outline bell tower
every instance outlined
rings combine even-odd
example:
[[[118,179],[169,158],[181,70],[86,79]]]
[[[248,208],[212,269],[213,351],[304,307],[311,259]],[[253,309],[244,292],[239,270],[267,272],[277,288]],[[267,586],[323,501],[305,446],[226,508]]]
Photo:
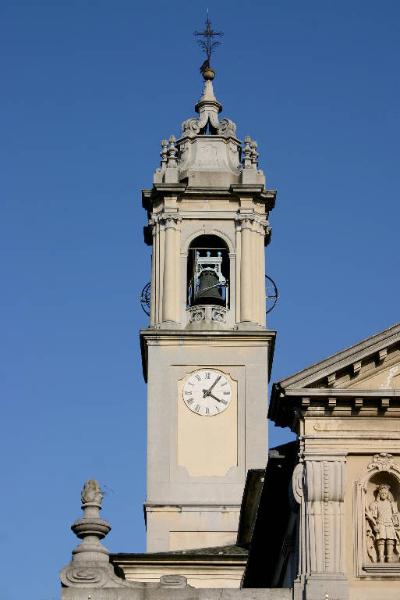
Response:
[[[275,192],[266,189],[264,173],[258,168],[257,143],[246,137],[243,144],[236,136],[236,126],[231,120],[218,117],[223,108],[214,95],[213,84],[215,73],[206,60],[202,68],[204,83],[203,92],[195,108],[199,116],[183,121],[181,137],[161,141],[161,166],[155,171],[152,188],[143,191],[143,205],[149,215],[144,239],[152,248],[150,326],[141,332],[143,369],[148,389],[147,496],[145,507],[148,552],[228,545],[235,543],[241,502],[247,469],[265,467],[267,452],[267,385],[272,361],[275,333],[266,327],[265,268],[264,247],[270,240],[268,216],[275,203]]]

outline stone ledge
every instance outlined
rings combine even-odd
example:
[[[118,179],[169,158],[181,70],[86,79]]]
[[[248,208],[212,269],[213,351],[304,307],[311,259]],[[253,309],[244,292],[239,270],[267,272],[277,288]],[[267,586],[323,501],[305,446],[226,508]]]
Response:
[[[218,588],[212,589],[208,588],[196,589],[188,586],[186,587],[163,585],[143,584],[143,588],[139,588],[131,589],[127,588],[77,589],[67,588],[62,590],[62,600],[292,600],[292,590],[288,588],[250,589],[234,589]]]
[[[362,569],[366,575],[372,575],[375,577],[394,577],[398,579],[400,575],[400,562],[395,563],[377,563],[363,564]]]

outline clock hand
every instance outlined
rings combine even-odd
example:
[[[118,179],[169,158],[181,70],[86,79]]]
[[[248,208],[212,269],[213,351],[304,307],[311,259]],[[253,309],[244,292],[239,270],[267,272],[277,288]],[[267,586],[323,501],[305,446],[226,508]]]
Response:
[[[206,394],[215,400],[220,403],[223,402],[223,401],[214,396],[212,393],[210,393]]]
[[[223,376],[219,375],[213,383],[206,393],[205,393],[204,389],[203,391],[204,397],[208,397],[206,396],[211,395],[211,392],[215,386],[221,378]]]

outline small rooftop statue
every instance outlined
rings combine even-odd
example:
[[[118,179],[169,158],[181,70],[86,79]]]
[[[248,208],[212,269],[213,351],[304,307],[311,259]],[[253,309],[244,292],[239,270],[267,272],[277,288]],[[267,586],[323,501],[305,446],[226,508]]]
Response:
[[[101,506],[102,501],[104,494],[101,489],[98,482],[95,480],[91,479],[86,481],[82,490],[81,495],[82,506],[89,503],[94,503]]]

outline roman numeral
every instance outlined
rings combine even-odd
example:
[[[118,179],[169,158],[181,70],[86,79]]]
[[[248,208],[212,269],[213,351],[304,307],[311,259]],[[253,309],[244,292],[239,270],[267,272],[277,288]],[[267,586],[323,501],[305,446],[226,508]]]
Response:
[[[198,413],[199,413],[200,409],[200,405],[197,404],[195,408],[195,412]]]

